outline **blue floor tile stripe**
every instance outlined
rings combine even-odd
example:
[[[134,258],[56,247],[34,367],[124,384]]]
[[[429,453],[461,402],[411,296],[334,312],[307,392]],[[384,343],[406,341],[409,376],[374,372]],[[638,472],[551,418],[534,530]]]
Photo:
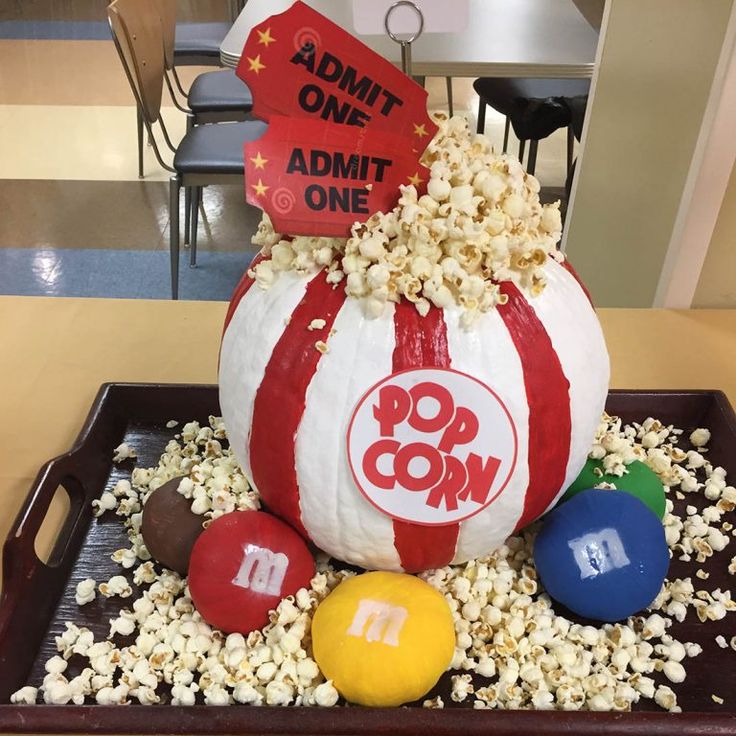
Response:
[[[12,21],[0,21],[0,39],[11,40],[111,40],[111,32],[107,21],[62,21],[40,20],[14,20]],[[229,27],[229,23],[217,22],[211,23],[177,23],[177,35],[190,40],[200,37],[208,38],[215,32],[224,34]]]
[[[0,251],[0,294],[7,295],[166,299],[170,297],[169,254],[165,251],[142,251],[87,249],[32,249],[4,248]],[[198,267],[192,270],[188,265],[189,251],[183,251],[181,256],[179,295],[181,299],[200,300],[229,300],[234,289],[252,258],[252,254],[244,251],[221,253],[205,251],[198,253]]]
[[[22,20],[18,21],[0,21],[0,39],[7,39],[20,40],[24,39],[37,40],[111,40],[111,33],[108,23],[104,21],[37,21]]]

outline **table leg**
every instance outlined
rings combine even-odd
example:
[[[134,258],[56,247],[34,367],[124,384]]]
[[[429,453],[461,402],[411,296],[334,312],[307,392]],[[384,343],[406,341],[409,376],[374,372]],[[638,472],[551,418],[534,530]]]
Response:
[[[172,299],[178,299],[179,254],[179,203],[180,181],[178,175],[170,177],[170,200],[169,204],[170,216],[170,257],[171,279],[171,289]]]

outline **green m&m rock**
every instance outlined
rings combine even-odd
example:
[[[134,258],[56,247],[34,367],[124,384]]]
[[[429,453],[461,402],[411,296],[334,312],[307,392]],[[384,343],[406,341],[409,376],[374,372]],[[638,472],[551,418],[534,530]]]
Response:
[[[614,484],[617,489],[635,496],[648,506],[662,520],[665,510],[665,499],[664,488],[656,473],[641,461],[634,461],[626,466],[628,472],[621,477],[608,474],[598,475],[602,470],[602,461],[589,458],[576,480],[571,484],[562,497],[560,503],[563,503],[584,490],[591,489],[596,485],[604,482]]]

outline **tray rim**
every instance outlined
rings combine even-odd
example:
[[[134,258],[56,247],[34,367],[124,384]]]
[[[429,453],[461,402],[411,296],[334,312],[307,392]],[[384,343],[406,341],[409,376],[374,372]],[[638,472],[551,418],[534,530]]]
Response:
[[[435,736],[448,736],[461,733],[465,736],[518,736],[526,731],[544,736],[643,736],[670,736],[676,728],[678,736],[732,736],[736,731],[736,713],[597,712],[583,711],[494,710],[487,711],[470,708],[435,709],[411,708],[340,708],[257,706],[110,706],[0,705],[0,731],[5,733],[84,734],[229,734],[233,733],[272,736],[291,733],[309,736],[329,736],[385,734],[410,736],[429,731]],[[360,715],[347,721],[342,714],[355,715],[356,710]]]
[[[329,736],[348,733],[363,734],[414,734],[427,728],[437,735],[463,733],[470,735],[516,736],[521,728],[552,736],[578,734],[584,736],[601,733],[613,736],[628,736],[648,731],[654,736],[670,736],[674,726],[682,736],[736,734],[736,712],[693,712],[674,714],[659,712],[597,713],[586,711],[493,710],[493,715],[470,708],[435,709],[409,708],[338,708],[333,709],[262,706],[257,708],[165,705],[129,708],[94,705],[73,706],[0,704],[0,733],[51,733],[110,734],[159,733],[224,734],[236,731],[243,734],[280,734],[293,733]],[[90,436],[98,417],[115,393],[137,390],[217,390],[217,384],[129,382],[106,382],[101,385],[78,434],[69,450],[44,463],[30,487],[5,541],[5,545],[12,541],[37,502],[41,485],[51,469],[58,463],[72,458]],[[731,424],[736,425],[736,415],[724,392],[718,389],[619,389],[609,389],[609,395],[712,396],[721,411],[727,414]],[[13,611],[13,600],[8,596],[5,578],[0,593],[0,633]],[[357,709],[359,718],[346,719],[343,714],[355,714]]]

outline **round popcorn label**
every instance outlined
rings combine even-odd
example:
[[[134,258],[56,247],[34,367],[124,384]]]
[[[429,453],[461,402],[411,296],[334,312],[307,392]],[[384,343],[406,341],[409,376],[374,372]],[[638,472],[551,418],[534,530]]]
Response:
[[[517,432],[510,414],[500,397],[486,385],[471,376],[451,369],[418,368],[392,374],[375,385],[362,397],[352,415],[347,434],[348,460],[357,486],[368,501],[385,514],[396,519],[423,525],[444,525],[456,523],[475,515],[488,506],[502,493],[510,478],[517,460]]]

